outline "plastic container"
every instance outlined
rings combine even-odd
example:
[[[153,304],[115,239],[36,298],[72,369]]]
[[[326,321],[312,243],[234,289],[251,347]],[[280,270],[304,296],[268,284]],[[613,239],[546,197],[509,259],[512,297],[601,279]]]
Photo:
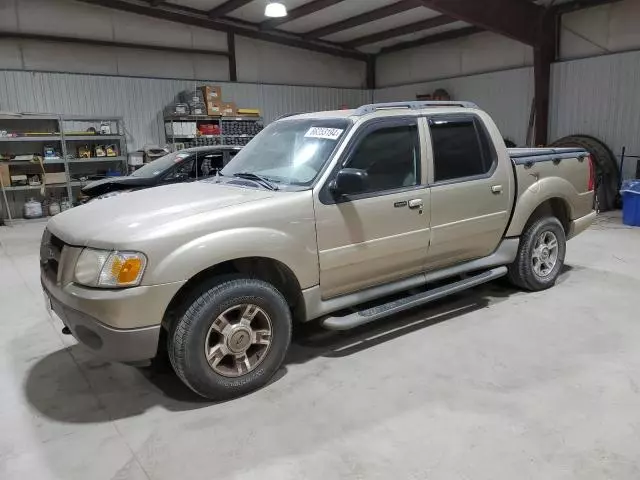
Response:
[[[61,211],[61,207],[59,203],[55,201],[52,201],[49,205],[48,209],[49,213],[50,216],[54,216],[60,213]]]
[[[32,219],[39,218],[43,217],[43,211],[42,204],[31,197],[24,205],[23,208],[23,215],[25,219]]]
[[[620,191],[623,201],[623,224],[630,226],[640,226],[640,180],[636,180],[632,181],[624,181]]]
[[[196,96],[193,100],[189,102],[189,106],[190,114],[193,115],[207,115],[207,111],[206,106],[203,102],[199,101]]]
[[[192,90],[184,91],[180,94],[180,101],[184,103],[190,103],[193,101],[204,103],[205,101],[204,95],[201,89]]]
[[[189,115],[189,105],[186,103],[177,103],[172,105],[171,105],[165,109],[165,116],[172,116]]]
[[[144,152],[140,151],[136,151],[134,152],[130,152],[128,155],[128,164],[131,166],[142,166],[143,164],[144,156]]]

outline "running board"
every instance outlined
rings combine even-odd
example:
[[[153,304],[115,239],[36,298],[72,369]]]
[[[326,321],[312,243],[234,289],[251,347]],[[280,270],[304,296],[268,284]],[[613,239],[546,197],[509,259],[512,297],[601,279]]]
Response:
[[[321,323],[323,327],[332,330],[347,330],[378,320],[414,307],[422,305],[496,279],[507,274],[507,267],[502,266],[484,272],[449,284],[393,301],[344,316],[340,316],[326,317]]]

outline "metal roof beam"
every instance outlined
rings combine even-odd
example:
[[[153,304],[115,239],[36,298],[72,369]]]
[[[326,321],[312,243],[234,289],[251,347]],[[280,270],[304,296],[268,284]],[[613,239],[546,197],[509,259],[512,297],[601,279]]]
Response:
[[[278,26],[309,15],[342,2],[345,0],[314,0],[289,11],[286,17],[270,19],[260,23],[260,29],[272,29]]]
[[[536,44],[539,24],[546,9],[533,3],[523,0],[421,0],[422,4],[426,7],[454,18],[532,46]]]
[[[588,8],[596,7],[609,4],[616,3],[620,2],[622,0],[577,0],[572,2],[556,5],[551,8],[558,14],[563,14]]]
[[[260,31],[255,25],[244,22],[233,22],[229,19],[213,19],[209,18],[206,11],[200,12],[193,9],[186,9],[166,3],[154,8],[150,7],[149,3],[138,0],[76,0],[81,2],[133,13],[193,26],[214,30],[234,33],[238,35],[254,39],[346,58],[362,61],[366,61],[368,56],[363,53],[337,44],[324,41],[312,41],[295,34],[276,30],[271,32]]]
[[[213,19],[221,17],[236,10],[241,8],[246,5],[252,2],[254,0],[229,0],[224,3],[212,9],[208,12],[208,16]]]
[[[417,47],[465,37],[485,31],[478,27],[472,26],[440,33],[428,36],[412,41],[404,42],[387,47],[382,48],[379,54],[381,55]]]
[[[454,23],[456,19],[441,14],[440,16],[434,17],[410,24],[354,39],[343,43],[346,46],[354,48],[409,34],[419,32],[443,25]]]
[[[393,4],[360,14],[346,19],[305,33],[304,36],[308,38],[320,38],[359,26],[413,9],[420,7],[421,3],[417,0],[401,0]]]
[[[0,34],[0,39],[33,40],[37,41],[52,42],[109,47],[149,50],[187,54],[195,54],[225,56],[226,57],[230,56],[230,52],[228,51],[176,47],[135,43],[73,37],[52,35],[48,35],[2,31]]]

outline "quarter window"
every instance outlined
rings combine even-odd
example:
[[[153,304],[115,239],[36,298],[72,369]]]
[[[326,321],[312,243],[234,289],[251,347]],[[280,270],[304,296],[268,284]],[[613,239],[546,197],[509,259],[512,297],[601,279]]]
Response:
[[[353,154],[345,166],[366,171],[368,175],[369,187],[366,193],[397,189],[418,185],[420,178],[419,136],[416,124],[381,128],[366,135],[357,146]]]
[[[449,118],[441,118],[433,117],[429,121],[432,141],[434,160],[434,181],[436,182],[483,175],[489,172],[493,165],[495,156],[491,147],[484,127],[473,117]]]

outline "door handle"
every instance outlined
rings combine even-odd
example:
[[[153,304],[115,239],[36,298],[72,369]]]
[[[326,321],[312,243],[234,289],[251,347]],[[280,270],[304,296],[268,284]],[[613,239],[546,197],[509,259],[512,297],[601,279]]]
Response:
[[[419,209],[423,207],[423,200],[421,199],[411,199],[413,200],[409,200],[408,205],[410,209]]]
[[[491,187],[491,189],[492,193],[497,194],[501,194],[503,190],[503,186],[501,185],[495,185]]]

